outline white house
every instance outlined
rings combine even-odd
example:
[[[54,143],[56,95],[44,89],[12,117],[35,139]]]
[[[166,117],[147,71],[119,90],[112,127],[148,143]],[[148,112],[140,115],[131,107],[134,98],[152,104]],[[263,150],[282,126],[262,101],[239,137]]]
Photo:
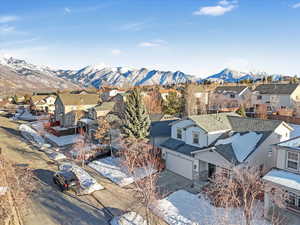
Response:
[[[298,137],[273,145],[273,152],[274,166],[262,179],[268,184],[274,185],[288,192],[289,196],[289,200],[287,203],[287,209],[296,213],[300,213],[300,137]],[[265,216],[268,216],[271,210],[275,206],[270,199],[270,193],[266,191],[265,196]]]
[[[251,90],[246,86],[230,86],[226,85],[228,86],[218,86],[214,91],[211,96],[210,105],[210,109],[213,110],[220,110],[226,108],[236,108],[240,106],[241,105],[245,105],[243,106],[247,107],[251,105]]]
[[[267,105],[268,109],[268,111],[272,111],[274,112],[279,110],[280,109],[294,108],[295,104],[299,103],[300,101],[300,86],[297,84],[261,84],[256,87],[253,91],[251,102],[254,107],[258,105],[263,104]]]
[[[220,169],[230,169],[234,166],[241,164],[246,164],[250,166],[258,166],[262,169],[266,169],[270,168],[272,164],[268,159],[268,155],[270,151],[270,145],[285,140],[289,139],[292,128],[286,122],[271,120],[265,120],[249,118],[243,118],[234,113],[221,113],[219,114],[214,114],[191,116],[185,119],[179,120],[171,123],[171,137],[160,145],[162,152],[162,156],[166,162],[166,168],[191,180],[204,180],[208,178]]]

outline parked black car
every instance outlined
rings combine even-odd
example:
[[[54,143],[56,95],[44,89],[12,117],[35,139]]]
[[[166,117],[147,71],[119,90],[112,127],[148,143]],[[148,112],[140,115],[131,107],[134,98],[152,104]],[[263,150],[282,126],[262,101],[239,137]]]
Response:
[[[53,177],[53,182],[59,187],[62,192],[70,190],[76,191],[76,194],[79,188],[79,181],[75,174],[73,172],[69,171],[59,171],[55,173]]]

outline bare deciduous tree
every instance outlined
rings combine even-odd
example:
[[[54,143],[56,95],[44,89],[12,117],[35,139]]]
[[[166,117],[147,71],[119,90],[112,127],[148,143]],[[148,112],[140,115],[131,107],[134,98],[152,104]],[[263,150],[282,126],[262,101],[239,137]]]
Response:
[[[157,87],[156,87],[145,96],[144,97],[144,103],[147,110],[149,114],[161,114],[162,112],[162,103],[163,101],[161,96],[159,92],[159,88]]]
[[[238,207],[242,209],[243,213],[243,217],[238,220],[245,220],[240,222],[237,224],[241,224],[252,225],[253,218],[258,216],[254,214],[257,213],[256,207],[259,200],[263,197],[265,185],[264,184],[260,177],[261,174],[260,171],[255,168],[235,168],[231,171],[224,172],[224,171],[217,173],[212,180],[212,183],[208,190],[209,195],[216,206],[226,208],[224,209],[234,208]],[[272,193],[273,193],[272,200],[276,201],[276,205],[284,206],[286,198],[284,193],[279,189],[273,186]],[[282,224],[283,218],[278,214],[274,211],[272,216],[273,224]]]
[[[136,199],[138,203],[142,204],[145,210],[145,219],[148,225],[153,225],[157,223],[157,217],[152,214],[150,210],[151,206],[156,201],[158,196],[157,183],[158,178],[161,165],[159,164],[161,163],[158,152],[155,152],[152,147],[148,140],[144,139],[139,139],[129,138],[124,141],[124,148],[121,155],[122,161],[123,164],[131,176],[135,177],[133,185]],[[148,175],[141,180],[138,174],[142,172]]]

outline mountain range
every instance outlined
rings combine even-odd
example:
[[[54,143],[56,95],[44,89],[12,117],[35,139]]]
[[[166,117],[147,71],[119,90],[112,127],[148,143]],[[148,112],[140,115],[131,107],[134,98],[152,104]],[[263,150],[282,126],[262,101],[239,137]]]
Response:
[[[76,89],[86,87],[92,87],[99,88],[103,85],[108,85],[122,87],[149,85],[166,85],[184,83],[189,81],[202,82],[205,80],[216,82],[237,82],[248,79],[253,80],[261,79],[270,75],[266,73],[248,73],[225,69],[219,73],[209,76],[204,79],[200,79],[194,76],[179,71],[173,72],[169,71],[151,70],[145,68],[137,69],[126,67],[109,67],[101,65],[96,65],[88,66],[78,70],[57,70],[47,67],[43,67],[28,63],[27,61],[9,57],[11,58],[0,58],[0,87],[3,93],[10,93],[18,91],[44,91],[61,89]],[[281,78],[281,75],[271,75],[274,80]]]

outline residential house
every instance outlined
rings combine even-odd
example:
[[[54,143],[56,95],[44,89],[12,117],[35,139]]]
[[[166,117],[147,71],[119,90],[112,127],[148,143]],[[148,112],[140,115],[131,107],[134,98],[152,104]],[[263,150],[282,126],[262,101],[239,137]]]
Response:
[[[160,145],[171,137],[171,127],[172,122],[174,122],[178,120],[178,118],[169,118],[171,119],[163,120],[159,120],[153,121],[151,122],[150,131],[150,141],[152,145],[156,147],[160,147]]]
[[[49,113],[54,113],[55,109],[55,101],[57,96],[55,95],[35,95],[31,97],[30,102],[30,107],[35,110],[38,111],[43,111]]]
[[[276,112],[281,109],[290,109],[296,107],[294,106],[300,103],[300,88],[298,84],[261,84],[256,87],[253,91],[252,99],[251,102],[254,109],[259,105],[263,104],[267,105],[268,111],[269,112]]]
[[[166,100],[167,96],[171,93],[176,93],[179,98],[181,95],[182,94],[178,91],[174,89],[160,89],[159,91],[163,100]]]
[[[171,123],[171,137],[160,145],[162,152],[162,156],[166,161],[166,168],[193,181],[205,180],[212,176],[216,171],[224,169],[230,169],[235,166],[242,165],[258,166],[262,169],[267,169],[271,167],[270,159],[268,161],[268,154],[270,150],[270,145],[288,139],[292,130],[290,126],[284,122],[273,120],[265,120],[241,117],[234,113],[221,113],[217,114],[212,114],[192,116]]]
[[[209,102],[211,94],[209,90],[205,89],[202,85],[197,85],[194,90],[195,104],[195,109],[194,111],[198,114],[202,114],[203,112],[207,112],[207,110],[209,107]]]
[[[281,142],[277,144],[273,145],[272,152],[274,167],[262,178],[267,184],[271,184],[272,187],[277,187],[287,192],[289,196],[289,200],[287,202],[287,210],[293,212],[300,213],[300,137],[296,137],[285,141]],[[268,217],[270,216],[270,212],[276,207],[270,198],[271,193],[269,192],[270,190],[266,189],[264,204],[265,204],[265,216]],[[298,223],[300,219],[298,216]]]
[[[102,101],[108,101],[112,98],[119,94],[121,94],[121,95],[126,93],[126,91],[121,89],[115,89],[117,88],[109,89],[111,88],[107,89],[107,88],[103,90],[102,89],[101,97]]]
[[[246,86],[218,86],[214,91],[211,96],[210,103],[210,109],[213,110],[218,110],[220,111],[228,109],[235,109],[241,106],[247,107],[251,105],[251,93],[252,95],[250,88]]]
[[[95,135],[99,125],[98,123],[101,118],[106,118],[111,125],[111,134],[113,134],[114,133],[117,126],[113,128],[117,122],[120,123],[120,120],[118,116],[115,111],[116,102],[104,102],[100,104],[99,104],[94,107],[88,109],[86,115],[78,121],[78,126],[84,129],[89,139],[95,141]]]
[[[73,127],[77,126],[77,124],[78,120],[84,117],[90,108],[94,107],[100,103],[99,95],[95,94],[59,94],[55,102],[55,114],[54,116],[56,121],[59,121],[61,127]]]

